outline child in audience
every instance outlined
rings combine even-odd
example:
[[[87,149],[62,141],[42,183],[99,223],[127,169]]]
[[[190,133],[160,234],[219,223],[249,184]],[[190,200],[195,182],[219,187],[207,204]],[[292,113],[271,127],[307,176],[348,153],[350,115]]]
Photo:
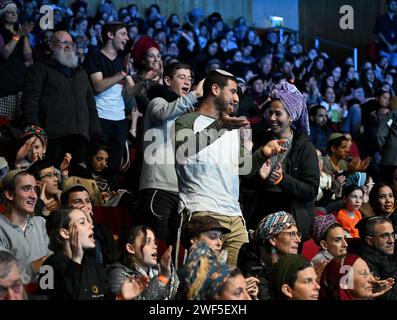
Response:
[[[358,230],[354,226],[361,220],[362,216],[359,210],[363,202],[364,192],[362,188],[356,185],[350,185],[342,190],[342,195],[344,204],[344,208],[343,208],[337,212],[336,217],[337,222],[340,224],[345,231],[347,237],[352,238],[358,238],[359,236]]]

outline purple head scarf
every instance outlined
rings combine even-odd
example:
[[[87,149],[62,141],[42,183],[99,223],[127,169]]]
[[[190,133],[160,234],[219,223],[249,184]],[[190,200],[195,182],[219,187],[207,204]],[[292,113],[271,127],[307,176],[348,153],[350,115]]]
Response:
[[[333,225],[338,223],[334,215],[332,214],[325,214],[327,215],[319,216],[315,217],[314,221],[312,225],[312,237],[314,241],[317,245],[320,245],[320,242],[329,228]]]
[[[273,100],[277,99],[281,101],[294,122],[300,119],[301,129],[308,135],[310,134],[310,130],[308,114],[307,106],[304,102],[304,98],[300,91],[293,85],[284,80],[283,79],[271,88],[270,98]]]

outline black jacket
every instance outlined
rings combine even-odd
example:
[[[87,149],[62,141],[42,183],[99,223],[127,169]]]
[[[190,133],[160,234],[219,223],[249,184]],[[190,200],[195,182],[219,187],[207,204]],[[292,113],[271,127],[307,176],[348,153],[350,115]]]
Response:
[[[245,277],[255,276],[260,281],[258,287],[259,288],[258,297],[259,300],[269,300],[273,297],[272,290],[272,267],[271,258],[265,251],[264,247],[256,243],[254,239],[250,238],[250,242],[244,244],[240,249],[238,256],[237,266],[242,272]]]
[[[271,211],[284,210],[292,214],[296,220],[297,226],[303,237],[303,241],[309,239],[309,233],[315,214],[314,205],[314,201],[318,191],[320,175],[319,171],[318,158],[314,147],[305,134],[301,134],[294,132],[293,142],[290,150],[285,160],[285,169],[283,173],[283,179],[278,185],[284,192],[270,192],[266,190],[263,180],[257,178],[255,191],[257,196],[257,202],[253,218],[258,222],[265,216],[273,212],[266,211],[271,207]],[[272,132],[266,132],[261,142],[262,146],[272,139]]]
[[[391,277],[395,279],[397,278],[397,259],[396,254],[392,255],[386,255],[375,249],[365,244],[360,241],[353,247],[349,249],[349,252],[355,253],[367,262],[369,268],[375,276],[380,277],[381,280]],[[397,284],[394,284],[391,290],[386,293],[377,299],[384,300],[397,300]]]
[[[48,258],[44,263],[43,266],[49,266],[53,268],[54,276],[54,289],[43,290],[43,293],[47,295],[51,300],[103,300],[107,292],[106,279],[106,273],[104,267],[93,259],[89,257],[84,257],[81,264],[77,264],[68,257],[61,253],[56,253]],[[40,282],[46,283],[44,277],[50,275],[50,273],[46,274],[41,274]]]
[[[73,70],[62,66],[50,60],[43,60],[42,62],[38,62],[29,67],[26,72],[22,103],[25,124],[29,125],[32,124],[37,125],[45,129],[48,135],[49,139],[59,138],[74,135],[80,135],[85,137],[89,142],[90,136],[100,132],[100,128],[96,105],[89,80],[85,71],[79,67]]]

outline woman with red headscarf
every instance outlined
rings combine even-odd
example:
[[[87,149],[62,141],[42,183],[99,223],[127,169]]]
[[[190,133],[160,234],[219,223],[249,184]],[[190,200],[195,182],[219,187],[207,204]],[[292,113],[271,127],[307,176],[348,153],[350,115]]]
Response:
[[[391,289],[394,284],[394,279],[390,278],[383,280],[374,277],[371,272],[366,262],[358,256],[353,254],[349,254],[343,259],[334,259],[330,262],[328,264],[322,274],[320,285],[321,286],[319,298],[321,300],[363,300],[376,298],[382,295]]]

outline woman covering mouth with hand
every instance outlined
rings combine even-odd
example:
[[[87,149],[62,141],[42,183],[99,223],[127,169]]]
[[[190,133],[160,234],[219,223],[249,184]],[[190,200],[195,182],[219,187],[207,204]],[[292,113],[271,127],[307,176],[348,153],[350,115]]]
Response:
[[[103,265],[97,262],[92,258],[85,255],[85,250],[90,249],[95,247],[94,233],[92,224],[81,210],[77,209],[63,209],[56,212],[47,222],[47,230],[50,240],[49,248],[55,253],[44,262],[43,266],[48,266],[52,268],[54,273],[54,288],[43,290],[43,293],[47,295],[52,300],[104,300],[106,292],[106,274]],[[41,274],[42,278],[48,276],[47,274]]]

